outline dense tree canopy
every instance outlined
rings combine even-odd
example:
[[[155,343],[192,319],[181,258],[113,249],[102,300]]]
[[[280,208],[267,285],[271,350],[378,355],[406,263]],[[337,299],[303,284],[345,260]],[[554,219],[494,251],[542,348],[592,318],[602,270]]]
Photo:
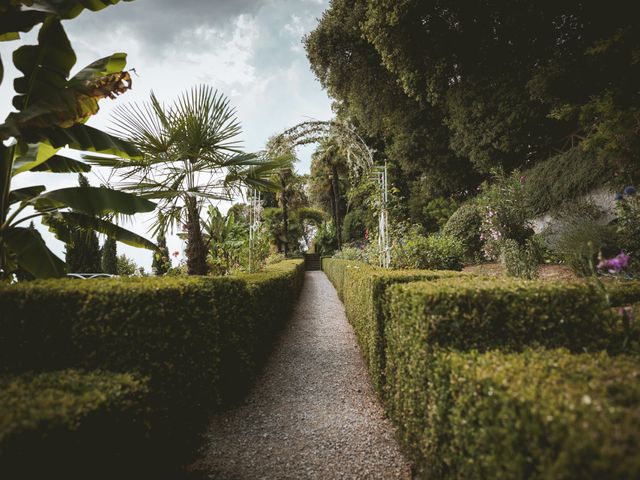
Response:
[[[424,203],[437,195],[468,194],[496,167],[508,171],[531,166],[577,146],[585,153],[582,161],[608,165],[605,170],[627,179],[638,169],[640,109],[640,29],[630,1],[612,5],[595,2],[535,2],[507,0],[468,2],[449,0],[434,1],[414,0],[333,0],[316,28],[306,39],[306,50],[315,75],[335,100],[338,116],[347,117],[396,167],[395,184],[415,203]]]

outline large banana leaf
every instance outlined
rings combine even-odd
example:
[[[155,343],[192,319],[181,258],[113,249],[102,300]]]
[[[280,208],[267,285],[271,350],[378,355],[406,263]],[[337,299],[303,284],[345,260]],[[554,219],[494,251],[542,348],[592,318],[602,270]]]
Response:
[[[83,69],[70,79],[70,84],[74,86],[82,86],[85,82],[89,82],[95,79],[123,71],[126,66],[126,62],[127,54],[119,52],[107,57],[105,57],[95,61]]]
[[[13,61],[16,68],[24,75],[14,80],[14,87],[17,94],[13,100],[14,107],[21,111],[30,105],[44,99],[56,98],[66,86],[69,73],[76,62],[76,56],[64,30],[59,20],[54,17],[49,17],[44,22],[38,36],[38,44],[22,46],[13,53]]]
[[[91,165],[80,161],[56,154],[59,148],[55,148],[45,142],[35,144],[30,144],[23,151],[13,162],[12,176],[27,171],[42,172],[65,173],[85,173],[91,171]]]
[[[152,242],[137,234],[105,220],[75,212],[61,212],[57,214],[63,219],[65,224],[84,229],[89,229],[94,230],[116,240],[131,246],[139,248],[143,248],[151,250],[157,250],[157,246]]]
[[[116,213],[128,215],[153,211],[156,205],[152,202],[141,197],[124,192],[101,187],[70,187],[43,193],[29,202],[38,210],[48,210],[54,208],[69,208],[88,215],[101,216],[110,213]]]
[[[32,143],[47,141],[55,148],[59,148],[67,146],[72,149],[102,153],[119,156],[125,158],[136,158],[140,157],[141,153],[134,145],[121,139],[84,124],[77,124],[68,128],[60,128],[54,127],[50,128],[32,129],[28,132],[24,132],[23,137],[25,141]]]
[[[0,231],[0,242],[4,243],[15,256],[20,267],[28,271],[37,278],[59,277],[65,274],[65,263],[48,249],[40,235],[33,229],[18,227],[13,227]]]
[[[45,142],[37,144],[29,144],[25,146],[22,144],[18,144],[17,149],[18,155],[13,162],[11,175],[14,176],[23,172],[32,170],[42,164],[55,155],[59,148],[55,148]]]
[[[13,204],[19,202],[26,201],[30,200],[39,195],[46,190],[46,187],[42,185],[36,185],[38,186],[33,186],[12,190],[9,195],[9,204]]]
[[[31,169],[30,171],[37,172],[68,173],[85,173],[91,171],[91,166],[80,161],[59,155],[54,155],[45,162]]]
[[[48,13],[52,13],[59,16],[64,19],[72,19],[79,15],[84,9],[88,9],[92,11],[99,11],[109,6],[117,4],[121,0],[22,0],[22,3],[29,6],[29,8]],[[122,0],[127,2],[134,0]]]
[[[16,8],[0,13],[0,41],[6,41],[20,39],[19,32],[27,32],[37,24],[43,22],[46,17],[46,13],[33,10],[21,11]]]

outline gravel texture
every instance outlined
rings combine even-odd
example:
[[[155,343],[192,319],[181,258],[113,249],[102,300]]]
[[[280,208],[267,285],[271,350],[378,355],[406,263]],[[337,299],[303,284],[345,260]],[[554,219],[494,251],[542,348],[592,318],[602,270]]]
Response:
[[[395,439],[393,427],[386,418],[371,385],[357,346],[355,335],[345,316],[343,307],[333,287],[323,272],[307,272],[303,289],[292,318],[279,340],[261,376],[244,404],[212,418],[200,459],[192,467],[209,479],[410,479],[410,468]]]

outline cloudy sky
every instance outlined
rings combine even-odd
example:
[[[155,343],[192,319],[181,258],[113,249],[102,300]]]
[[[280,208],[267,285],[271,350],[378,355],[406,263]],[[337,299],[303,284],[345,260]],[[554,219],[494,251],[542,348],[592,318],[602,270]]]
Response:
[[[184,90],[198,84],[212,85],[227,95],[236,109],[243,128],[241,138],[247,151],[261,150],[268,137],[304,120],[331,118],[330,101],[310,71],[301,42],[302,36],[313,29],[329,0],[137,0],[130,3],[121,3],[97,13],[85,11],[77,18],[63,23],[78,58],[76,70],[115,51],[128,53],[128,68],[134,68],[133,89],[114,101],[102,100],[100,112],[88,123],[101,128],[109,128],[112,107],[118,104],[146,100],[152,89],[160,99],[171,100]],[[0,89],[0,117],[4,118],[9,111],[12,94],[12,81],[17,72],[11,68],[11,52],[22,43],[33,43],[37,32],[31,32],[19,42],[0,43],[0,50],[5,68],[5,77]],[[51,188],[75,184],[77,177],[57,174],[25,174],[17,177],[16,185],[45,184]],[[119,245],[119,253],[125,253],[149,271],[151,262],[151,252]],[[298,151],[300,159],[297,169],[304,173],[308,172],[311,149]],[[46,242],[59,255],[63,255],[63,245],[47,234]],[[141,217],[131,228],[144,234],[148,225]],[[174,237],[169,240],[169,250],[183,250],[180,241]],[[101,182],[95,174],[89,179],[95,186]]]

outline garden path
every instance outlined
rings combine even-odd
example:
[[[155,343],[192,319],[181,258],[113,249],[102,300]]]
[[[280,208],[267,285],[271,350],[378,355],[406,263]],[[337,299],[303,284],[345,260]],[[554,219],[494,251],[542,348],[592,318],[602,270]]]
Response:
[[[373,390],[356,342],[356,337],[346,318],[343,307],[334,289],[323,272],[306,272],[305,283],[291,320],[279,340],[261,376],[243,404],[212,419],[200,460],[193,467],[211,479],[410,479],[410,468],[395,439],[393,426],[384,418],[382,408]]]

